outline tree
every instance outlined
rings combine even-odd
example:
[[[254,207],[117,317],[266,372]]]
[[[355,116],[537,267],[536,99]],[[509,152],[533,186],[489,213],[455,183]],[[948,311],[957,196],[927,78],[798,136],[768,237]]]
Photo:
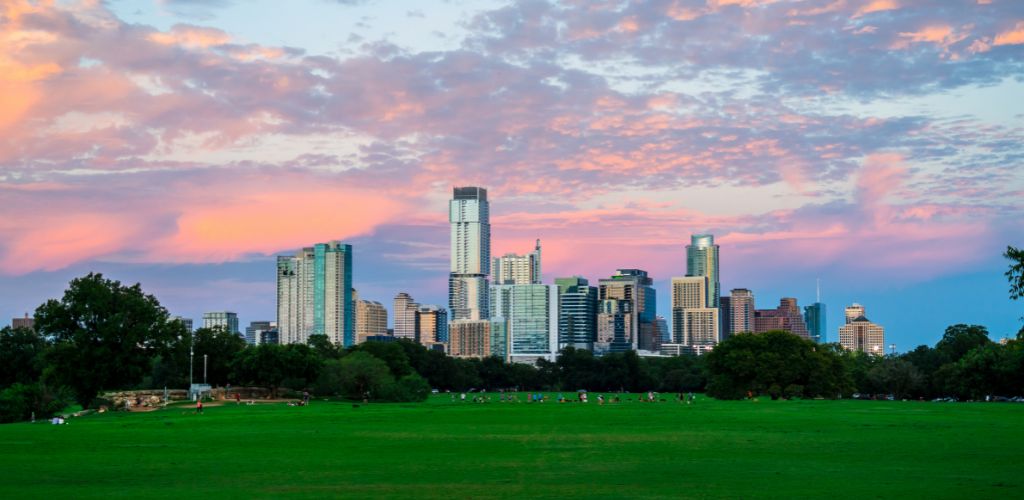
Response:
[[[340,362],[340,394],[352,399],[377,399],[383,396],[382,389],[389,385],[395,383],[390,371],[385,362],[365,352],[356,352],[343,357]]]
[[[721,343],[707,355],[706,363],[709,376],[707,391],[712,396],[725,399],[736,399],[744,397],[749,392],[756,394],[770,394],[774,397],[784,394],[787,387],[793,395],[833,397],[844,390],[844,378],[836,373],[843,366],[838,354],[834,351],[784,331],[772,331],[761,334],[742,334],[734,335]]]
[[[139,284],[128,287],[117,281],[104,279],[101,274],[91,273],[85,277],[72,280],[60,301],[50,300],[37,308],[35,315],[35,328],[41,335],[54,339],[54,346],[48,357],[49,377],[59,385],[66,385],[74,391],[76,400],[87,407],[101,390],[136,386],[149,370],[152,359],[156,354],[165,351],[175,336],[176,326],[168,322],[168,313],[153,296],[144,294]]]
[[[16,383],[0,392],[0,423],[6,423],[29,420],[33,414],[38,418],[48,418],[58,413],[68,405],[71,398],[65,389],[52,390],[42,383],[36,383],[26,384]]]
[[[1008,246],[1006,252],[1002,255],[1010,261],[1010,266],[1005,275],[1009,281],[1010,287],[1009,292],[1010,298],[1016,300],[1024,297],[1024,249],[1018,249],[1012,246]]]
[[[5,327],[0,332],[0,388],[4,388],[16,383],[31,384],[39,380],[44,364],[43,357],[48,346],[46,341],[31,329]]]
[[[973,349],[991,343],[987,330],[984,326],[976,325],[957,324],[947,327],[947,328],[941,340],[937,343],[935,348],[943,358],[945,362],[956,362]]]
[[[238,335],[227,331],[222,326],[213,328],[198,328],[190,337],[193,343],[195,379],[197,382],[203,380],[203,372],[204,354],[206,357],[206,382],[212,385],[223,386],[230,382],[231,365],[235,358],[247,345],[244,339]]]
[[[340,352],[336,346],[331,342],[328,336],[321,334],[310,335],[307,340],[307,344],[316,354],[316,355],[325,360],[332,359],[338,359],[340,356]]]
[[[911,397],[920,393],[924,382],[924,378],[920,371],[912,364],[905,360],[891,357],[884,359],[869,370],[867,376],[873,385],[878,388],[884,393],[891,394],[900,399]]]
[[[263,344],[245,349],[237,356],[231,366],[231,377],[241,384],[252,385],[271,388],[271,397],[276,398],[278,390],[289,373],[288,354],[284,346],[273,344]]]

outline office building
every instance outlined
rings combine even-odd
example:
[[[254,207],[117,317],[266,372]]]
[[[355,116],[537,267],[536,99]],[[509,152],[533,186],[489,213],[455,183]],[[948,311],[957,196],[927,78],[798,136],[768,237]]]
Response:
[[[422,345],[428,346],[438,343],[444,343],[448,341],[448,317],[446,308],[435,305],[421,305],[417,311],[417,332],[415,340]]]
[[[652,280],[645,271],[637,269],[620,269],[609,278],[599,280],[598,293],[598,301],[614,300],[627,302],[629,305],[601,305],[598,317],[598,339],[595,344],[595,352],[623,352],[629,350],[656,350],[660,340],[656,338],[656,329],[654,325],[656,314],[656,295]],[[616,319],[607,317],[602,321],[601,314],[624,315],[631,324],[625,328],[618,328]],[[600,332],[601,327],[614,329],[612,331]],[[600,339],[613,339],[607,343]]]
[[[257,334],[257,344],[280,344],[279,333],[278,328],[273,328],[268,330],[259,332]]]
[[[456,357],[471,358],[469,357],[482,358],[491,355],[490,338],[490,330],[491,322],[487,320],[454,320],[449,323],[449,355]]]
[[[489,351],[491,356],[495,356],[500,358],[506,362],[510,360],[508,321],[504,318],[498,318],[492,317],[490,320],[490,340]]]
[[[847,308],[847,312],[859,308],[861,315],[851,319],[839,329],[839,343],[843,348],[880,356],[885,355],[885,343],[884,328],[880,325],[870,322],[863,314],[865,309],[861,305],[856,304]]]
[[[239,323],[237,314],[233,312],[223,311],[221,312],[208,312],[204,313],[202,318],[203,322],[203,328],[211,329],[212,328],[219,328],[227,332],[239,335]]]
[[[754,332],[755,304],[754,293],[748,289],[740,288],[731,290],[729,298],[729,313],[730,317],[728,334],[732,335],[737,333]]]
[[[731,296],[722,296],[720,299],[719,314],[718,314],[720,326],[720,340],[724,340],[730,336],[731,336],[732,328],[731,322],[732,318],[731,307]]]
[[[672,340],[672,332],[665,317],[658,315],[655,320],[655,325],[658,337],[661,339],[661,343],[670,343]]]
[[[492,283],[504,285],[519,284],[542,284],[541,265],[541,249],[539,238],[536,242],[534,251],[525,255],[519,255],[510,253],[494,259],[492,269]]]
[[[490,315],[493,320],[503,319],[507,324],[508,356],[512,362],[534,362],[540,358],[553,360],[558,350],[558,327],[559,323],[558,308],[558,290],[557,286],[538,284],[522,284],[518,285],[492,285],[490,295]]]
[[[262,333],[276,328],[276,322],[270,321],[252,321],[249,326],[246,327],[244,337],[248,345],[258,345],[260,342]]]
[[[686,254],[687,276],[703,276],[708,278],[706,307],[717,309],[720,305],[719,247],[715,242],[712,234],[696,234],[691,236],[691,244],[686,247]]]
[[[695,346],[713,346],[717,344],[719,332],[719,308],[707,306],[708,297],[707,290],[710,285],[710,279],[706,276],[688,276],[672,278],[672,344],[676,344],[681,347],[671,346],[670,349],[691,348]]]
[[[489,208],[486,189],[475,187],[455,187],[449,206],[450,238],[451,249],[449,285],[449,311],[452,320],[486,320],[488,315],[488,300],[490,265],[490,237]]]
[[[755,310],[754,325],[754,333],[763,333],[775,330],[783,330],[809,340],[809,335],[806,324],[798,306],[796,298],[782,298],[778,307],[772,310]]]
[[[181,316],[174,316],[170,318],[173,321],[179,321],[188,332],[190,333],[194,332],[194,326],[192,318],[185,318]]]
[[[11,322],[12,329],[16,329],[21,328],[30,330],[34,330],[34,317],[30,317],[26,312],[23,318],[13,318]]]
[[[865,307],[858,303],[853,303],[852,305],[845,308],[845,324],[851,323],[854,319],[865,316]]]
[[[576,276],[568,278],[556,278],[555,282],[559,295],[559,313],[558,340],[559,350],[569,346],[579,349],[593,350],[594,343],[596,338],[598,292],[597,287],[589,286],[588,280],[581,277]]]
[[[826,307],[822,302],[817,302],[809,306],[804,306],[804,317],[810,339],[818,343],[828,343],[827,336]]]
[[[367,338],[371,336],[387,335],[387,330],[388,317],[386,308],[380,302],[360,299],[354,293],[354,300],[356,300],[355,318],[356,344],[366,342]]]
[[[350,346],[355,344],[355,305],[352,293],[352,275],[353,255],[351,245],[334,241],[327,243],[321,243],[302,249],[293,256],[279,256],[277,260],[278,300],[278,325],[282,343],[305,343],[310,335],[326,335],[335,345]]]
[[[611,352],[623,352],[632,349],[636,326],[635,315],[633,311],[633,301],[628,299],[613,299],[602,299],[598,304],[598,313],[596,319],[596,335],[594,347],[594,352],[600,354]]]
[[[417,336],[418,328],[418,312],[419,306],[409,294],[404,292],[400,292],[395,297],[393,303],[394,326],[393,335],[397,338],[415,341]]]

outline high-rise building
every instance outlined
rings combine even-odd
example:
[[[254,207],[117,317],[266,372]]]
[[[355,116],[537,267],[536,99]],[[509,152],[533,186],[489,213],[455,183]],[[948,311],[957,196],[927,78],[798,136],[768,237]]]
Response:
[[[865,316],[865,307],[858,303],[853,303],[852,305],[845,308],[845,324],[849,324],[855,319],[859,317]]]
[[[724,340],[731,336],[732,328],[731,322],[732,318],[731,307],[731,296],[722,296],[720,299],[719,314],[718,314],[720,326],[720,340]]]
[[[258,332],[257,337],[257,344],[280,344],[279,332],[277,328],[273,328],[265,331]]]
[[[578,276],[567,278],[556,278],[555,282],[559,293],[559,316],[558,343],[559,349],[569,346],[579,349],[592,350],[596,336],[597,302],[598,292],[596,287],[590,286],[587,280]]]
[[[686,247],[686,254],[687,276],[704,276],[708,278],[709,285],[706,291],[707,295],[706,303],[708,308],[718,308],[720,304],[719,255],[719,246],[715,244],[713,234],[696,234],[691,236],[691,244]]]
[[[709,307],[707,303],[708,296],[707,290],[711,280],[706,276],[689,276],[672,278],[672,293],[673,343],[689,348],[696,346],[713,346],[717,344],[719,332],[719,309],[715,307]]]
[[[425,346],[429,346],[438,343],[444,343],[448,341],[448,324],[447,311],[445,308],[435,305],[421,305],[417,311],[417,330],[416,341]]]
[[[628,328],[621,329],[615,328],[614,332],[605,331],[603,336],[599,330],[594,352],[623,352],[629,350],[656,350],[658,342],[654,323],[656,315],[656,294],[652,280],[645,271],[637,269],[620,269],[609,278],[599,280],[598,301],[612,300],[627,301],[629,306],[602,305],[598,317],[598,330],[618,323],[601,320],[601,314],[625,314],[630,323]],[[607,339],[611,332],[613,340],[605,343],[601,338]]]
[[[490,321],[490,355],[498,357],[508,362],[510,358],[509,342],[508,321],[503,318],[496,318],[492,317]]]
[[[356,343],[360,344],[366,341],[369,336],[387,335],[387,310],[380,302],[358,299],[354,293],[354,298],[356,301],[355,317]]]
[[[490,336],[491,320],[454,320],[449,323],[449,355],[456,357],[468,357],[483,358],[491,355]]]
[[[181,316],[174,316],[169,319],[175,321],[179,321],[187,331],[191,333],[194,332],[194,326],[193,319],[189,318],[185,318]]]
[[[755,305],[755,301],[753,292],[747,289],[740,288],[731,290],[729,300],[730,324],[729,335],[754,331]]]
[[[417,336],[418,328],[418,313],[419,306],[408,293],[400,292],[395,297],[393,303],[394,326],[393,335],[397,338],[415,341]]]
[[[672,339],[672,332],[665,317],[658,315],[655,320],[655,324],[658,336],[661,340],[661,344],[667,343],[671,343]]]
[[[34,318],[29,316],[26,312],[23,318],[12,318],[11,325],[12,329],[23,328],[23,329],[34,330]]]
[[[804,338],[809,338],[808,330],[795,298],[782,298],[778,307],[772,310],[755,310],[754,325],[754,333],[764,333],[769,331],[778,330],[786,331]]]
[[[540,358],[553,360],[558,350],[558,290],[556,286],[537,284],[522,284],[518,285],[492,285],[490,295],[491,299],[490,312],[493,321],[503,320],[507,323],[508,339],[508,356],[511,361],[533,362]]]
[[[451,226],[451,247],[449,289],[449,309],[452,320],[477,320],[488,319],[488,276],[490,272],[490,237],[489,208],[486,189],[478,187],[455,187],[449,207],[449,219]]]
[[[597,326],[597,334],[594,346],[594,352],[598,353],[619,352],[630,350],[634,344],[636,323],[635,319],[636,315],[633,311],[633,301],[629,299],[617,299],[613,298],[600,300],[598,307],[598,312],[596,320]]]
[[[847,312],[859,308],[860,315],[849,320],[839,330],[839,344],[846,349],[858,351],[880,356],[885,354],[885,343],[884,328],[880,325],[871,322],[864,315],[864,307],[858,304],[847,308]]]
[[[248,345],[258,345],[260,342],[262,333],[276,328],[276,322],[270,321],[252,321],[249,326],[246,327],[244,337]]]
[[[804,317],[810,339],[818,343],[827,343],[826,305],[820,302],[817,302],[809,306],[804,306]]]
[[[224,311],[220,312],[207,312],[203,314],[203,328],[221,328],[228,333],[239,334],[239,323],[237,314],[233,312]]]
[[[336,345],[349,346],[355,344],[355,306],[352,294],[352,265],[353,257],[351,245],[335,242],[321,243],[302,249],[293,256],[279,256],[277,260],[278,302],[278,321],[281,343],[305,343],[310,335],[325,335]]]
[[[497,284],[542,284],[541,265],[541,249],[540,242],[538,238],[533,252],[525,255],[521,255],[510,253],[494,259],[492,269],[492,283]]]

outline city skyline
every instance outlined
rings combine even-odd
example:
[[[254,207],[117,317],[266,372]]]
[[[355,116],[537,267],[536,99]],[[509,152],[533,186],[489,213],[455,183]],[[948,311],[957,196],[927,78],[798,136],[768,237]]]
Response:
[[[338,240],[353,245],[356,265],[352,283],[362,298],[390,306],[395,293],[406,290],[423,303],[448,304],[448,223],[444,216],[454,186],[486,186],[491,199],[491,257],[526,251],[538,238],[544,242],[544,283],[578,274],[593,284],[621,269],[644,269],[653,278],[661,314],[670,311],[670,279],[685,275],[685,247],[691,234],[713,234],[721,250],[721,289],[750,288],[763,308],[791,296],[804,306],[815,303],[815,281],[821,279],[828,338],[835,341],[846,305],[864,303],[899,352],[936,341],[950,323],[981,323],[996,339],[1016,333],[1022,311],[1006,297],[1005,245],[1024,246],[1024,144],[1021,64],[1024,59],[1024,3],[1003,1],[946,3],[940,10],[920,2],[625,2],[614,6],[528,2],[434,3],[401,13],[379,3],[296,1],[285,14],[269,2],[130,2],[38,4],[13,0],[0,6],[0,37],[12,50],[0,60],[0,234],[0,318],[4,324],[63,292],[70,279],[92,271],[143,287],[176,315],[199,321],[205,311],[237,311],[241,324],[275,319],[273,259],[313,243]]]

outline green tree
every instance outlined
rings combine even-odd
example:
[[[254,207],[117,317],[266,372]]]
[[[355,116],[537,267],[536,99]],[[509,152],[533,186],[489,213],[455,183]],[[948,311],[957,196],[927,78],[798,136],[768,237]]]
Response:
[[[340,393],[351,399],[361,399],[365,397],[372,399],[379,399],[383,396],[382,389],[394,383],[390,370],[385,362],[365,352],[354,352],[341,359],[340,364],[341,371],[340,376]]]
[[[168,322],[168,313],[153,296],[144,294],[139,284],[128,287],[117,281],[105,279],[101,274],[91,273],[85,277],[72,280],[61,300],[49,300],[37,309],[35,315],[35,328],[41,335],[54,339],[54,346],[48,357],[49,376],[55,384],[68,386],[74,391],[76,400],[87,407],[102,389],[128,388],[137,385],[150,370],[152,358],[167,349],[175,336],[176,326]]]
[[[1002,255],[1010,261],[1010,267],[1005,273],[1010,285],[1009,293],[1011,299],[1017,299],[1024,298],[1024,249],[1018,249],[1012,246],[1008,246],[1006,252]]]
[[[712,396],[725,399],[743,398],[749,392],[756,394],[771,394],[774,398],[783,395],[786,387],[791,394],[832,397],[843,391],[843,378],[835,373],[842,364],[836,352],[784,331],[772,331],[761,334],[740,334],[732,336],[718,345],[707,357],[706,363],[709,376],[707,391]]]
[[[47,341],[30,329],[5,327],[0,332],[0,388],[7,387],[15,383],[32,384],[39,380],[45,362],[43,357],[48,347]]]
[[[284,346],[273,344],[262,344],[258,346],[245,349],[237,355],[231,367],[232,379],[241,384],[271,388],[271,397],[276,398],[280,387],[289,373],[289,355]]]
[[[310,335],[307,340],[307,344],[320,358],[325,360],[332,359],[338,359],[341,355],[339,349],[332,343],[327,335],[319,334],[315,335]]]
[[[206,383],[217,386],[224,386],[230,382],[231,368],[235,359],[247,346],[245,340],[237,334],[232,333],[221,327],[214,328],[198,328],[190,337],[194,343],[194,381],[199,382],[203,381],[204,356],[206,356]]]
[[[941,340],[937,343],[935,348],[943,358],[944,362],[956,362],[959,360],[971,350],[991,343],[987,330],[984,326],[976,325],[957,324],[948,326]]]
[[[40,382],[28,384],[16,383],[0,392],[0,423],[8,423],[29,420],[33,414],[38,418],[43,419],[48,418],[56,414],[66,407],[71,402],[71,395],[64,389],[53,390]]]
[[[924,382],[924,378],[920,371],[911,363],[902,359],[889,357],[882,360],[870,369],[867,375],[873,386],[879,388],[881,393],[891,394],[900,399],[912,397],[920,393]]]

